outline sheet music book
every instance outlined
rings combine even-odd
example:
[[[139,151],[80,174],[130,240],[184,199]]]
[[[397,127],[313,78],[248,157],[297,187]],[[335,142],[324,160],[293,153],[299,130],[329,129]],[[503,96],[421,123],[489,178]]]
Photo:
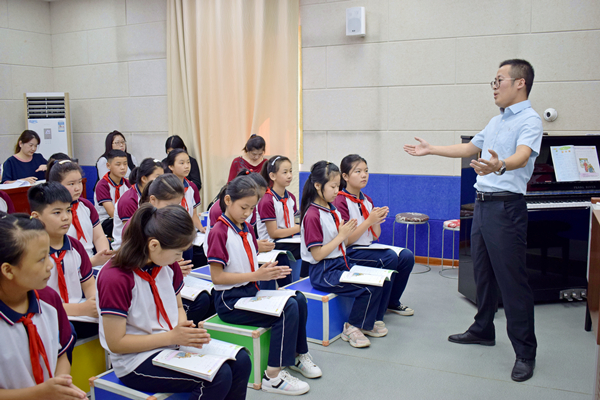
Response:
[[[169,349],[161,351],[152,361],[153,365],[177,371],[192,376],[198,377],[212,382],[216,374],[224,363],[228,360],[235,360],[237,354],[243,347],[232,344],[215,339],[211,339],[209,343],[203,345],[202,349],[191,347],[182,346],[178,349]]]
[[[295,291],[282,289],[280,290],[259,290],[254,297],[248,297],[240,298],[235,304],[234,308],[253,312],[275,316],[279,317],[280,316],[287,301],[290,297],[295,296]]]
[[[257,257],[258,264],[262,264],[276,261],[276,258],[282,253],[287,255],[290,261],[295,262],[296,262],[296,260],[292,253],[289,251],[283,250],[279,250],[275,249],[268,252],[259,253]]]
[[[351,283],[378,286],[382,286],[386,281],[390,281],[391,275],[397,271],[355,265],[348,271],[343,272],[340,278],[340,282],[347,283]]]
[[[186,276],[188,277],[184,277],[184,286],[181,291],[181,297],[191,301],[193,301],[204,291],[210,294],[214,286],[212,282],[195,277],[191,276]]]
[[[399,256],[400,252],[405,248],[377,243],[373,243],[369,246],[353,246],[353,249],[358,249],[379,250],[385,250],[389,249],[392,250]]]
[[[591,181],[600,180],[600,168],[597,155],[596,146],[578,146],[566,145],[564,146],[551,146],[551,154],[557,182],[570,181]]]

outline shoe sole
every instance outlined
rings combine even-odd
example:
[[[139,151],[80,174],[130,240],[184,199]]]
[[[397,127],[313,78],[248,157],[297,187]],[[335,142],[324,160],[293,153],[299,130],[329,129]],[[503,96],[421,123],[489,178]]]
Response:
[[[341,338],[343,341],[348,342],[349,342],[352,347],[359,348],[363,348],[368,347],[370,346],[370,342],[365,344],[366,345],[359,345],[354,342],[350,341],[349,337],[342,335]]]
[[[310,387],[308,388],[304,391],[293,391],[295,392],[290,391],[286,391],[278,389],[265,388],[265,384],[261,385],[261,390],[265,392],[286,395],[294,396],[301,395],[307,393],[310,389]]]
[[[512,376],[511,377],[512,380],[516,382],[523,382],[528,380],[533,377],[533,372],[531,375],[521,378],[516,378]]]
[[[400,311],[392,309],[388,309],[389,312],[395,313],[399,315],[406,316],[412,316],[414,315],[414,311],[410,312]]]
[[[374,337],[377,338],[384,337],[389,333],[387,332],[382,334],[378,334],[366,331],[360,331],[366,336]]]
[[[288,368],[292,370],[296,371],[300,373],[305,377],[311,379],[318,378],[322,376],[322,371],[321,374],[316,375],[312,376],[314,375],[305,374],[305,372],[299,368],[295,366],[289,366]]]
[[[451,339],[449,336],[448,341],[449,341],[453,343],[462,344],[473,344],[485,346],[495,346],[495,340],[491,341],[471,341],[467,342],[458,340]]]

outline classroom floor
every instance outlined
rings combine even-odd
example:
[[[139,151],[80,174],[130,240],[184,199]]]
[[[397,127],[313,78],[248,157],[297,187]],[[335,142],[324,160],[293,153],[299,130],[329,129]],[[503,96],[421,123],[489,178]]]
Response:
[[[506,321],[503,309],[498,310],[495,321],[497,333],[496,346],[460,345],[447,342],[448,335],[465,331],[473,321],[476,307],[457,292],[457,281],[439,276],[440,267],[433,266],[430,272],[422,274],[412,274],[402,301],[415,310],[415,316],[407,317],[387,313],[385,319],[390,334],[383,338],[371,338],[371,348],[356,349],[339,339],[327,347],[309,343],[310,352],[323,371],[323,377],[315,380],[307,380],[311,386],[310,392],[301,397],[308,399],[381,399],[444,400],[497,399],[590,400],[593,394],[596,352],[592,333],[584,331],[585,302],[536,305],[535,311],[538,352],[534,377],[523,383],[513,382],[509,377],[516,357],[506,333]],[[247,400],[283,397],[249,389]],[[423,270],[423,266],[415,265],[415,271]]]

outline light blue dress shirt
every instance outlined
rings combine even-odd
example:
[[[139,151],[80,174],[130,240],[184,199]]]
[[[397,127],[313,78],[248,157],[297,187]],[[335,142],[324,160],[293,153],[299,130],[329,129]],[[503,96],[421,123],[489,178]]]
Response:
[[[526,166],[515,170],[507,171],[500,176],[493,173],[483,176],[477,176],[477,180],[474,186],[480,192],[497,192],[506,191],[524,194],[526,193],[527,184],[531,177],[533,171],[535,159],[539,154],[543,133],[542,121],[539,115],[531,107],[531,101],[527,100],[500,110],[501,114],[493,118],[483,130],[473,137],[471,143],[482,150],[482,158],[489,160],[491,156],[487,149],[493,149],[501,160],[508,158],[516,152],[517,146],[524,145],[530,147],[532,151]]]

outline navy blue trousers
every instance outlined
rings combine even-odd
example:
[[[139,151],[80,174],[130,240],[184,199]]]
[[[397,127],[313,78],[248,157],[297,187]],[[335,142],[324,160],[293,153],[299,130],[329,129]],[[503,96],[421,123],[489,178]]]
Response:
[[[206,292],[202,292],[201,294],[197,296],[196,300],[193,301],[182,298],[182,301],[188,320],[191,320],[197,325],[199,321],[202,321],[208,317],[214,315],[215,311],[212,296]]]
[[[279,287],[283,287],[293,282],[291,274],[283,278],[275,280],[267,281],[263,281],[259,282],[260,289],[265,290],[275,290]],[[283,265],[290,266],[291,263],[287,255],[279,254],[276,259],[278,263],[277,265]]]
[[[238,299],[244,297],[252,297],[256,295],[257,289],[252,282],[244,286],[222,291],[215,291],[214,298],[216,310],[220,318],[226,323],[264,327],[271,327],[271,336],[268,361],[268,367],[282,367],[294,365],[296,354],[304,354],[308,352],[308,348],[306,336],[307,302],[303,294],[297,290],[295,297],[291,297],[287,302],[281,316],[277,317],[248,311],[235,309],[234,306]]]
[[[392,287],[388,305],[388,308],[397,308],[401,303],[400,299],[406,287],[409,278],[414,266],[414,254],[408,249],[403,249],[397,257],[394,251],[387,249],[374,250],[368,249],[355,249],[351,247],[347,249],[347,257],[349,262],[360,265],[377,268],[386,269],[397,271],[397,273],[391,275]]]
[[[153,354],[141,364],[132,372],[120,378],[125,385],[139,391],[159,393],[175,393],[190,392],[189,400],[207,399],[216,400],[237,400],[246,398],[247,385],[251,370],[251,361],[246,351],[242,349],[238,353],[235,361],[227,361],[222,366],[211,382],[175,371],[153,365],[152,360],[158,353]]]
[[[469,331],[480,338],[495,339],[494,317],[498,303],[498,286],[500,290],[507,321],[507,332],[516,354],[517,358],[535,359],[537,344],[534,329],[534,308],[533,293],[528,283],[528,276],[526,271],[527,227],[528,220],[526,202],[523,198],[510,201],[496,201],[476,202],[474,212],[471,237],[471,246],[475,281],[476,285],[477,313]]]
[[[348,270],[342,256],[334,259],[325,259],[316,264],[310,264],[309,268],[310,274],[310,280],[313,287],[324,292],[337,294],[341,296],[346,296],[354,298],[354,301],[348,321],[348,323],[359,328],[369,330],[373,329],[375,321],[381,321],[386,311],[392,287],[391,282],[385,282],[383,287],[342,283],[339,280],[343,272]]]

